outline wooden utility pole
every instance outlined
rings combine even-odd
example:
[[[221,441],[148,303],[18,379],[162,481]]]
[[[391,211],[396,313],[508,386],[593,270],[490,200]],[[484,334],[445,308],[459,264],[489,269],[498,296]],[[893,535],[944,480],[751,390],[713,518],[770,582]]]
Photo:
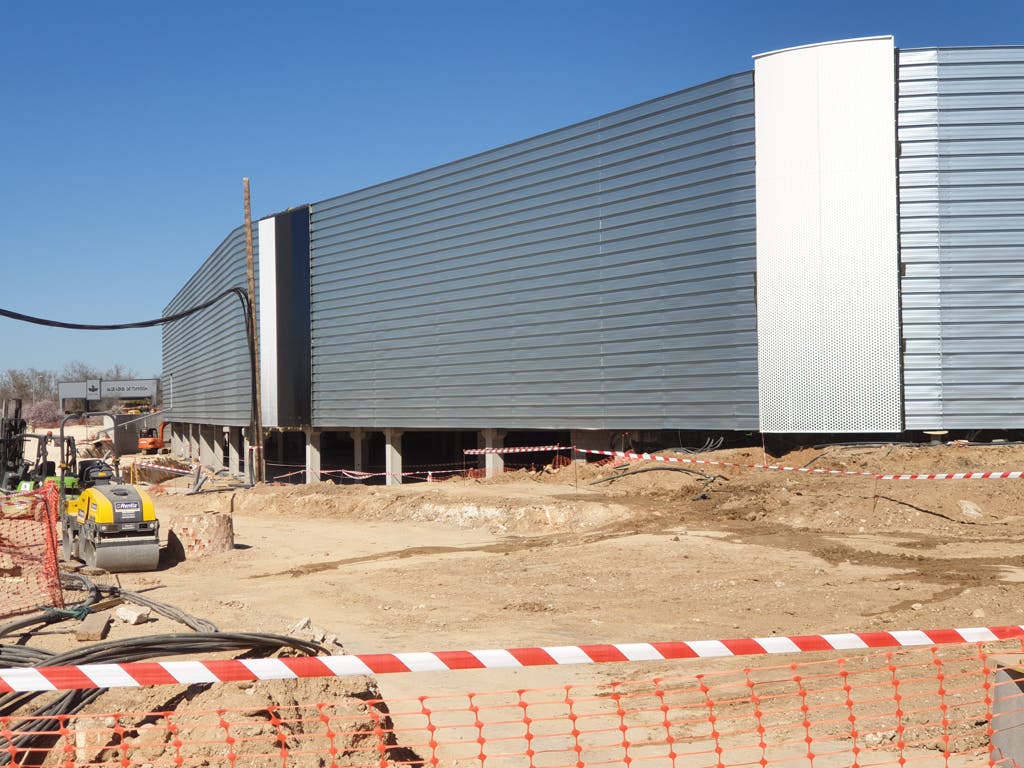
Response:
[[[244,213],[244,224],[246,239],[246,257],[249,305],[249,341],[252,352],[253,378],[253,410],[250,439],[251,455],[249,459],[252,463],[252,474],[254,482],[260,482],[265,478],[264,465],[260,371],[259,342],[257,331],[254,250],[251,216],[249,178],[245,177],[243,181]]]

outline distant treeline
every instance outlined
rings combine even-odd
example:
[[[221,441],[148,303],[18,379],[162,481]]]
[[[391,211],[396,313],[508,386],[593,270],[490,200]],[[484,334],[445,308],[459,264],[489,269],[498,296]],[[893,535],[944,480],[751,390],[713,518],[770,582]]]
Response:
[[[136,372],[120,364],[104,370],[79,361],[75,361],[65,365],[61,371],[43,370],[34,368],[10,369],[0,372],[0,400],[22,399],[23,416],[32,424],[50,424],[59,419],[58,383],[63,382],[78,382],[96,379],[111,381],[137,378]],[[105,411],[117,404],[116,400],[102,401],[99,407]]]

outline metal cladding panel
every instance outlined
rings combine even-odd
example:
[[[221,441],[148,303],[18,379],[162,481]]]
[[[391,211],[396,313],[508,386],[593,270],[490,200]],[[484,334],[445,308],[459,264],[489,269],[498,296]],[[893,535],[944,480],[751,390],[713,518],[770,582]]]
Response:
[[[898,136],[901,149],[899,165],[902,277],[906,427],[910,429],[1024,428],[1020,398],[1024,388],[1024,47],[903,50],[899,52]]]
[[[251,421],[251,388],[249,350],[246,339],[244,314],[239,301],[232,296],[201,312],[163,327],[163,382],[165,403],[171,406],[170,420],[175,422],[212,424],[226,426],[247,426]],[[217,248],[163,310],[165,315],[181,311],[209,300],[230,287],[246,288],[245,229],[238,226]]]
[[[310,424],[310,346],[309,214],[308,207],[298,207],[259,221],[258,228],[261,244],[258,267],[262,278],[259,311],[262,423],[264,427],[302,427]]]
[[[757,429],[757,362],[754,293],[754,151],[752,74],[748,71],[527,140],[311,206],[311,304],[313,420],[314,426],[561,429]]]
[[[766,54],[756,59],[757,281],[761,429],[766,432],[898,432],[902,430],[893,49],[892,37],[834,42]]]

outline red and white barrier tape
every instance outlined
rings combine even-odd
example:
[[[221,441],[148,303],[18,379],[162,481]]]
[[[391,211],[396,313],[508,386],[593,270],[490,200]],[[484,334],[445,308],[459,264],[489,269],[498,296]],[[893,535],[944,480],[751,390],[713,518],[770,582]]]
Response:
[[[580,453],[639,460],[712,466],[797,472],[815,474],[856,476],[876,478],[880,476],[870,472],[851,471],[793,467],[778,465],[756,464],[742,464],[729,462],[669,456],[652,455],[647,453],[641,454],[629,452],[605,450],[595,450],[576,448],[575,450]]]
[[[462,452],[467,455],[533,453],[569,450],[579,453],[625,459],[708,466],[802,473],[806,474],[860,477],[887,481],[1001,479],[1024,479],[1024,471],[992,471],[976,472],[887,474],[871,472],[762,464],[751,464],[673,456],[667,456],[619,451],[585,449],[567,446],[552,445],[542,446],[484,449],[466,449]],[[445,474],[458,474],[468,470],[464,469],[424,469],[399,473],[378,472],[372,473],[351,469],[321,470],[320,475],[338,474],[345,478],[358,480],[379,477],[424,477]],[[183,470],[159,465],[139,462],[136,467],[154,469],[180,475],[192,475],[195,469]],[[282,479],[306,473],[305,468],[275,478]],[[276,465],[270,463],[266,466],[298,466],[294,465]]]
[[[547,446],[518,447],[500,448],[488,448],[464,449],[463,453],[467,455],[496,454],[507,454],[526,453],[545,452],[567,450],[573,450],[570,446],[551,445]]]
[[[317,471],[302,469],[285,474],[276,475],[268,481],[275,482],[297,476],[304,476],[308,473],[318,476],[326,476],[337,475],[347,479],[360,480],[381,477],[408,477],[425,479],[429,481],[439,475],[453,475],[473,471],[473,468],[455,469],[423,469],[399,473],[378,472],[374,473],[351,469],[338,468],[340,469],[324,469]],[[285,465],[273,465],[277,466],[287,466]]]
[[[324,475],[328,475],[337,474],[348,479],[362,480],[377,477],[420,477],[427,478],[433,476],[449,474],[460,474],[467,471],[471,471],[471,469],[442,469],[432,470],[424,469],[399,473],[392,473],[382,472],[372,473],[358,470],[341,468],[343,469],[325,470],[321,470],[319,474]]]
[[[138,462],[133,465],[138,468],[158,470],[172,474],[185,476],[189,475],[193,475],[195,471],[195,467],[187,470],[179,468],[144,462]]]
[[[883,474],[875,475],[876,479],[883,480],[944,480],[975,479],[1019,479],[1024,478],[1024,471],[1010,471],[1008,472],[979,472],[924,474]]]
[[[878,480],[949,480],[972,479],[1024,479],[1024,471],[996,471],[953,473],[903,474],[885,474],[861,471],[852,471],[760,464],[747,464],[669,456],[664,456],[605,450],[594,450],[575,448],[580,453],[599,455],[638,460],[751,469],[756,469],[814,474],[853,476],[870,478]]]
[[[0,669],[0,693],[15,692],[109,688],[400,673],[671,660],[736,656],[928,646],[988,642],[1024,638],[1024,626],[1000,627],[829,634],[798,636],[676,642],[636,643],[428,652],[391,653],[289,658],[151,662]]]

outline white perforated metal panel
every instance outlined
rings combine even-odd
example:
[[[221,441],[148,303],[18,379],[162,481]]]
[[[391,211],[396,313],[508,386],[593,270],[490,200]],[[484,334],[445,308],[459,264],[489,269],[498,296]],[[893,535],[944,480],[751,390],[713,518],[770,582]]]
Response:
[[[899,316],[893,41],[889,37],[840,42],[776,52],[756,58],[755,71],[756,190],[759,371],[760,429],[766,432],[854,432],[901,431],[902,422]]]

